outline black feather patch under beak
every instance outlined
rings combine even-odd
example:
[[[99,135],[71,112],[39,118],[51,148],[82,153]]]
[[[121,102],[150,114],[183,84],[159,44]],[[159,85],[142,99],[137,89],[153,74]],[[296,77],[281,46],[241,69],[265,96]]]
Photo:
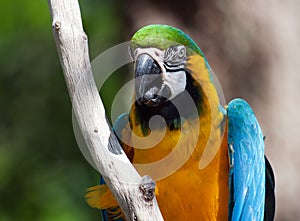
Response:
[[[135,62],[135,85],[136,99],[139,105],[144,104],[148,106],[155,107],[166,101],[171,94],[169,87],[163,85],[161,70],[158,64],[150,55],[146,54],[140,54],[137,58]]]

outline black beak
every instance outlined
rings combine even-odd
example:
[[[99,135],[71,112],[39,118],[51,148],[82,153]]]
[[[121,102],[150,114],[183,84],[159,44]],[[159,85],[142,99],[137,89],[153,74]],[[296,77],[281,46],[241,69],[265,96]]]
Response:
[[[163,86],[161,70],[158,64],[150,55],[146,54],[142,54],[138,56],[135,62],[135,85],[136,99],[139,105],[144,104],[148,106],[155,107],[167,100],[168,97],[170,97],[170,88]]]

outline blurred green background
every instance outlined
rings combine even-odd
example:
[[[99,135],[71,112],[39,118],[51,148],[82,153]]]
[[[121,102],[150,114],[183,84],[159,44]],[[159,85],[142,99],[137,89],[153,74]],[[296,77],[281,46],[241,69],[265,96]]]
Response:
[[[0,1],[0,104],[0,220],[99,220],[99,212],[91,208],[85,203],[84,196],[86,188],[96,184],[99,180],[99,175],[87,162],[83,157],[76,143],[73,132],[71,106],[64,81],[52,33],[51,22],[47,1],[32,1]],[[122,29],[118,12],[119,8],[116,1],[81,0],[83,22],[90,41],[90,53],[92,58],[105,49],[116,44],[121,41],[119,33]],[[110,94],[107,90],[104,94]]]
[[[80,4],[84,28],[88,36],[91,60],[106,49],[128,40],[138,28],[151,23],[162,23],[175,26],[188,33],[203,50],[222,86],[227,102],[235,97],[242,97],[252,105],[266,137],[266,152],[275,172],[277,201],[276,220],[296,220],[300,215],[300,211],[298,207],[300,178],[298,174],[300,149],[299,124],[300,95],[299,91],[300,71],[300,27],[299,18],[300,2],[296,0],[283,1],[235,0],[192,0],[185,2],[166,0],[134,0],[128,1],[106,0],[81,0]],[[9,1],[0,0],[0,221],[21,220],[99,220],[99,211],[91,208],[85,203],[84,195],[87,187],[97,184],[100,175],[87,162],[82,155],[76,143],[72,126],[72,110],[57,54],[52,32],[47,0]],[[108,114],[114,94],[122,84],[125,74],[130,69],[122,68],[123,75],[113,75],[100,91]]]

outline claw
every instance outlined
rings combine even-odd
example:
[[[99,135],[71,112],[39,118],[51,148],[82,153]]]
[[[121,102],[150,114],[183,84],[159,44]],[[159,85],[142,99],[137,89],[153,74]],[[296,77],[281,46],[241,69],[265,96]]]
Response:
[[[147,176],[143,176],[142,179],[141,184],[139,188],[140,190],[143,194],[143,196],[146,202],[149,202],[153,200],[155,193],[154,195],[156,183],[150,177],[146,175]]]

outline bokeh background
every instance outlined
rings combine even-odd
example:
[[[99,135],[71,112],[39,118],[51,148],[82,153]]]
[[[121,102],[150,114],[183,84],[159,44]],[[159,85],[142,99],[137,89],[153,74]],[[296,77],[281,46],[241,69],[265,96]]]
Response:
[[[164,23],[178,27],[190,35],[202,48],[221,84],[227,101],[235,97],[242,97],[252,105],[266,137],[266,153],[275,170],[277,203],[276,220],[297,220],[300,216],[299,202],[300,186],[299,170],[300,166],[300,120],[299,116],[300,104],[300,60],[300,2],[296,0],[279,1],[239,0],[208,1],[202,0],[181,1],[143,0],[121,1],[111,0],[80,0],[84,28],[89,37],[90,55],[92,59],[105,50],[119,43],[129,40],[132,34],[143,25],[154,23]],[[98,211],[88,207],[84,199],[84,194],[87,187],[96,184],[99,178],[98,173],[86,162],[77,146],[73,133],[71,107],[55,47],[47,1],[6,1],[0,0],[0,221],[13,220],[100,220]],[[101,91],[108,113],[112,99],[111,93],[122,84],[123,77],[114,77]]]

